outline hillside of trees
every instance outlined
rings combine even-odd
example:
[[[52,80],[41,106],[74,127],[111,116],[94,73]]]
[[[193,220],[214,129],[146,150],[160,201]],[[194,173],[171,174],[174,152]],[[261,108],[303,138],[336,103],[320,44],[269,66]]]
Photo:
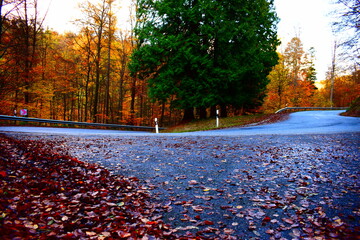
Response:
[[[43,26],[46,14],[38,11],[37,0],[2,0],[1,4],[0,41],[0,115],[14,115],[14,110],[27,109],[30,117],[75,121],[140,125],[153,125],[154,118],[159,118],[161,126],[175,125],[181,121],[215,116],[215,109],[221,109],[221,117],[259,112],[272,112],[286,106],[349,106],[360,94],[360,72],[356,63],[351,70],[342,75],[330,74],[320,85],[315,85],[316,75],[314,64],[316,53],[315,49],[304,50],[300,38],[294,37],[282,53],[275,51],[279,45],[276,32],[277,17],[272,0],[237,1],[167,0],[156,1],[148,0],[134,0],[131,24],[131,32],[119,29],[113,7],[115,0],[84,1],[81,5],[82,17],[76,22],[79,32],[58,33]]]

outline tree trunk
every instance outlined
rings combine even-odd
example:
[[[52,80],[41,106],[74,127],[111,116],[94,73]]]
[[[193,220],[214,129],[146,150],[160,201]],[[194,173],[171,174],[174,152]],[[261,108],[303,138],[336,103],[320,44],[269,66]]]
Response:
[[[98,106],[99,97],[100,79],[100,64],[98,61],[96,64],[96,71],[95,88],[94,96],[93,109],[92,120],[94,123],[97,122]],[[96,60],[99,61],[101,60]]]
[[[199,116],[200,119],[206,119],[207,118],[207,114],[206,109],[205,107],[201,107],[197,108],[197,109]]]
[[[228,116],[227,111],[227,106],[223,104],[220,106],[220,114],[222,118],[226,118]]]
[[[95,88],[94,97],[93,110],[93,114],[92,119],[93,117],[93,122],[97,122],[98,107],[99,99],[100,79],[101,63],[100,65],[101,60],[102,46],[102,37],[103,29],[102,31],[102,26],[101,24],[98,31],[97,42],[97,53],[95,65],[96,69],[95,70]]]
[[[106,123],[108,123],[109,111],[110,93],[110,79],[111,65],[110,60],[111,62],[111,41],[109,38],[108,52],[107,67],[106,74],[105,99],[104,114],[106,115],[105,122]]]
[[[63,112],[63,120],[66,121],[67,120],[66,117],[67,105],[66,96],[67,95],[63,94],[63,105],[64,103]]]
[[[83,114],[81,104],[81,94],[80,90],[77,94],[77,121],[82,122],[83,122]]]
[[[103,38],[105,23],[106,14],[106,10],[105,1],[104,1],[99,13],[98,17],[99,18],[94,20],[99,22],[96,31],[96,47],[95,68],[95,90],[94,94],[93,111],[93,117],[92,115],[93,122],[97,122],[98,109],[98,105],[100,101],[100,87],[101,65],[102,56],[103,44]]]
[[[210,117],[212,118],[216,117],[217,106],[216,108],[216,106],[212,106],[210,109]]]
[[[135,106],[136,90],[136,78],[135,76],[132,80],[131,89],[131,95],[130,112],[130,120],[129,118],[130,124],[134,124],[135,118]]]
[[[124,81],[122,76],[120,77],[119,92],[118,108],[117,110],[120,122],[122,119],[123,121],[123,109],[124,95],[124,91],[123,89]]]
[[[160,124],[163,124],[164,123],[165,109],[166,102],[164,100],[161,105],[161,111]]]
[[[109,111],[110,91],[110,82],[111,62],[111,57],[112,37],[112,23],[111,4],[113,2],[109,1],[108,26],[108,38],[107,64],[106,81],[105,100],[105,114],[106,116],[105,123],[108,123],[109,116],[110,112]]]
[[[195,119],[194,113],[194,109],[192,108],[186,108],[188,109],[184,109],[184,113],[183,117],[182,122],[189,122]]]
[[[125,85],[125,74],[127,63],[127,56],[125,52],[126,45],[125,44],[125,40],[121,40],[122,42],[122,49],[119,50],[119,55],[120,59],[119,59],[121,67],[119,75],[119,88],[118,93],[119,95],[117,113],[118,111],[118,116],[120,121],[123,120],[124,116],[123,109],[124,111],[123,103],[124,105],[125,93],[124,87]]]

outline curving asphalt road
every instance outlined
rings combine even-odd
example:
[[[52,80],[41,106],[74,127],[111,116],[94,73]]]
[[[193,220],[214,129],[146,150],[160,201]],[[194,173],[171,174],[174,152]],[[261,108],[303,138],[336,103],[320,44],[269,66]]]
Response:
[[[191,233],[196,236],[199,232],[210,239],[352,239],[348,233],[360,234],[360,188],[360,157],[360,118],[339,116],[342,111],[310,111],[291,114],[288,120],[272,124],[187,133],[158,133],[60,128],[22,127],[0,127],[0,132],[21,140],[32,139],[55,142],[59,149],[83,161],[99,164],[114,174],[137,177],[149,191],[152,201],[163,209],[158,215],[182,236]],[[334,231],[334,225],[343,230]]]
[[[275,134],[279,135],[300,134],[324,134],[354,132],[360,132],[360,118],[354,117],[348,117],[342,116],[339,114],[345,111],[340,110],[338,111],[310,111],[298,112],[290,114],[290,118],[288,120],[276,123],[263,125],[238,128],[230,128],[212,131],[208,134],[207,132],[195,133],[196,135],[200,134],[209,135],[262,135]]]
[[[360,118],[339,116],[344,110],[337,111],[308,111],[292,113],[289,119],[285,121],[276,123],[263,125],[242,127],[229,128],[225,129],[208,131],[202,131],[186,133],[160,133],[160,135],[171,136],[230,136],[253,135],[276,135],[309,134],[326,134],[339,133],[360,132]],[[86,135],[101,135],[124,136],[143,136],[154,135],[154,133],[145,132],[141,132],[113,130],[82,129],[68,128],[33,127],[8,126],[0,126],[0,132],[20,132],[46,134]]]

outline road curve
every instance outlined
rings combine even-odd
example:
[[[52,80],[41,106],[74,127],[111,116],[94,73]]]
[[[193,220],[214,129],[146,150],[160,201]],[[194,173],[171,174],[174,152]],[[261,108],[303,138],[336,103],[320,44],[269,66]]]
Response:
[[[292,113],[288,120],[272,124],[258,125],[259,126],[254,125],[245,127],[236,127],[224,129],[208,131],[189,132],[185,133],[161,133],[158,135],[169,136],[231,136],[254,135],[281,135],[314,134],[352,133],[356,132],[360,132],[360,118],[340,116],[340,113],[345,112],[342,110],[338,110],[336,111],[307,111]],[[55,135],[59,134],[72,135],[95,135],[128,136],[143,136],[156,135],[153,133],[147,132],[111,130],[87,129],[65,128],[35,127],[5,126],[0,126],[0,132],[18,132],[42,134],[50,134]]]
[[[343,133],[360,132],[360,118],[354,117],[349,117],[341,116],[340,113],[345,112],[342,110],[338,110],[334,111],[310,111],[296,112],[291,114],[288,120],[271,124],[234,128],[230,128],[205,132],[196,132],[195,135],[266,135],[281,135],[304,134],[322,134]]]

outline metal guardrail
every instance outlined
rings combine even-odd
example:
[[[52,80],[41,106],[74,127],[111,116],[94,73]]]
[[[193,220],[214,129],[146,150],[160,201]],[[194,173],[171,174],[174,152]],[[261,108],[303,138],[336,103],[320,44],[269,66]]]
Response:
[[[286,107],[281,109],[280,109],[275,112],[276,113],[280,113],[287,110],[345,110],[349,108],[350,107]]]
[[[85,122],[65,121],[59,120],[45,119],[35,118],[21,117],[2,115],[0,115],[0,120],[20,121],[27,122],[31,122],[48,123],[57,124],[78,125],[85,126],[106,127],[119,128],[132,129],[153,130],[155,130],[155,127],[144,126],[124,125],[112,124],[92,123]],[[166,128],[160,128],[159,129],[163,130]]]

